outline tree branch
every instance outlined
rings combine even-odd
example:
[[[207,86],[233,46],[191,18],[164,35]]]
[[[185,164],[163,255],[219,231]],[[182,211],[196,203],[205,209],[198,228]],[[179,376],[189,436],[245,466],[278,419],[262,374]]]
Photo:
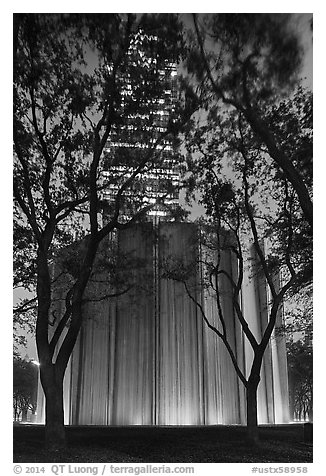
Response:
[[[236,358],[232,349],[229,343],[224,335],[214,326],[208,320],[202,305],[192,296],[185,281],[183,281],[186,291],[189,297],[199,309],[201,313],[203,319],[208,328],[212,330],[223,342],[229,354],[236,372],[238,376],[244,385],[247,388],[247,381],[244,375],[238,365]]]

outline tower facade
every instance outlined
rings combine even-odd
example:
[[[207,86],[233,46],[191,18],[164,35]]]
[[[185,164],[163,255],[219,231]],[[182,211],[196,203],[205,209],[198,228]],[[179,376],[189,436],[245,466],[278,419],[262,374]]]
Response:
[[[148,215],[161,216],[166,216],[168,208],[173,209],[177,206],[179,197],[178,188],[180,177],[179,169],[178,148],[176,142],[167,132],[169,121],[173,121],[177,97],[177,86],[176,82],[177,72],[175,64],[165,59],[161,59],[153,53],[158,39],[152,35],[146,35],[140,30],[133,38],[128,51],[128,68],[119,80],[123,82],[118,114],[121,118],[113,128],[106,146],[102,177],[105,188],[102,195],[102,205],[104,220],[108,219],[114,208],[116,196],[121,186],[135,174],[133,181],[123,193],[122,215],[126,218],[131,217],[139,208],[149,205]],[[153,84],[153,90],[148,90],[148,97],[143,97],[139,91],[139,75],[143,78],[141,82],[144,88],[150,79]],[[138,176],[137,169],[146,162],[145,166]]]

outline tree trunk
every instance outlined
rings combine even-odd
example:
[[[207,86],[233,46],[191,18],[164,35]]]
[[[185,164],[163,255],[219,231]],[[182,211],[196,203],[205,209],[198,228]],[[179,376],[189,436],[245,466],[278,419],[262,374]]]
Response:
[[[19,404],[15,403],[14,412],[14,420],[15,422],[19,421],[19,418],[18,405]]]
[[[309,403],[308,412],[308,418],[311,423],[313,420],[313,409],[312,402]]]
[[[41,367],[41,380],[45,395],[45,443],[47,448],[53,450],[60,450],[66,446],[66,440],[64,424],[63,392],[63,379],[59,378],[56,378],[55,369],[53,364],[50,366],[46,366],[42,369]]]
[[[45,424],[45,442],[48,449],[55,450],[60,450],[66,446],[66,441],[64,423],[63,388],[63,381],[66,368],[80,330],[82,319],[82,312],[81,305],[84,291],[87,285],[95,258],[99,242],[97,239],[91,239],[88,245],[85,259],[78,279],[74,286],[74,291],[72,299],[72,316],[69,328],[59,349],[56,357],[55,364],[52,363],[53,353],[51,350],[48,339],[49,314],[51,303],[51,285],[47,257],[43,250],[38,250],[38,281],[37,285],[38,303],[38,317],[36,327],[36,338],[38,353],[40,364],[40,377],[45,396],[46,415]]]
[[[48,264],[47,248],[44,244],[44,247],[40,247],[38,251],[37,261],[38,269],[37,292],[38,300],[38,314],[36,326],[36,340],[39,360],[40,362],[40,378],[45,396],[45,442],[48,449],[57,450],[64,448],[66,443],[64,424],[63,393],[63,382],[64,372],[59,372],[59,366],[52,363],[52,352],[51,354],[48,338],[49,316],[51,301],[51,283]]]
[[[248,442],[252,445],[257,445],[259,441],[258,419],[257,414],[257,391],[259,380],[257,384],[254,380],[253,382],[249,379],[246,390],[247,417],[247,438]]]
[[[27,408],[23,408],[22,413],[22,422],[26,423],[27,421]]]

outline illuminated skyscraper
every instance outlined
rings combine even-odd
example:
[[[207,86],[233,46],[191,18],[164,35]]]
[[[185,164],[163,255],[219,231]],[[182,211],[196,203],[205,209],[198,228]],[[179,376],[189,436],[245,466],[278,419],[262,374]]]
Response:
[[[116,194],[120,188],[135,172],[140,164],[151,154],[151,157],[141,174],[137,175],[133,182],[123,194],[123,216],[129,217],[142,206],[153,205],[147,215],[158,216],[167,216],[167,209],[175,208],[178,203],[178,192],[177,187],[180,180],[177,144],[165,132],[174,112],[177,97],[176,70],[176,65],[166,60],[162,61],[155,57],[150,56],[151,47],[158,39],[154,36],[148,36],[139,31],[134,37],[128,52],[130,60],[128,69],[123,75],[123,84],[120,104],[121,122],[114,126],[106,147],[104,165],[102,173],[104,183],[107,187],[102,196],[103,216],[110,216],[114,207]],[[152,74],[155,90],[149,90],[149,97],[137,97],[137,90],[139,83],[139,77],[137,73],[143,76],[143,86]]]

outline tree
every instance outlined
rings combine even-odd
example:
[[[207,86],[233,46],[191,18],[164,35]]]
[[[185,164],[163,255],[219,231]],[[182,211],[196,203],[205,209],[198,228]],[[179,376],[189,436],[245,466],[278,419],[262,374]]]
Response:
[[[290,397],[290,408],[293,420],[312,420],[313,408],[313,376],[312,353],[312,347],[307,341],[301,340],[293,341],[288,344],[289,385]]]
[[[30,361],[23,360],[19,357],[15,357],[13,365],[13,399],[14,421],[19,421],[21,416],[22,421],[26,421],[28,409],[35,413],[37,402],[38,371],[37,367]]]
[[[168,270],[168,276],[183,282],[190,298],[196,303],[206,324],[226,346],[238,377],[246,388],[248,440],[253,443],[258,443],[257,408],[257,391],[264,354],[272,336],[282,308],[282,304],[287,295],[311,280],[312,248],[309,229],[297,193],[283,168],[270,157],[268,149],[250,126],[244,113],[213,108],[207,116],[207,122],[190,131],[187,138],[189,195],[194,190],[201,193],[202,203],[205,207],[209,225],[213,230],[203,244],[209,250],[206,261],[206,278],[204,283],[216,297],[216,312],[220,325],[216,327],[209,320],[201,303],[197,301],[189,285],[190,270],[179,263]],[[311,181],[311,124],[301,109],[294,106],[292,110],[289,99],[277,107],[270,107],[265,113],[265,117],[273,117],[274,133],[282,147],[292,152],[293,164],[300,160],[302,148],[308,152],[303,156],[307,162],[307,184]],[[268,317],[261,335],[257,335],[248,325],[249,318],[241,306],[241,292],[245,270],[250,256],[254,258],[252,271],[266,289]],[[249,375],[240,367],[231,344],[228,339],[227,317],[223,311],[221,289],[222,279],[227,281],[232,292],[233,308],[244,334],[252,349],[253,358]],[[221,253],[228,250],[237,264],[237,273],[231,275],[223,266]],[[308,108],[310,95],[306,99],[301,89],[296,100]],[[254,256],[250,251],[251,243],[254,247]]]
[[[298,420],[307,419],[312,420],[313,408],[313,357],[312,338],[313,334],[312,317],[313,312],[312,291],[312,283],[309,283],[288,299],[284,307],[284,326],[278,330],[286,337],[289,374],[289,386],[290,408],[291,415],[293,419]]]
[[[189,73],[194,75],[199,87],[206,95],[206,108],[222,106],[234,111],[247,123],[256,137],[265,147],[269,155],[284,174],[296,193],[308,226],[312,228],[312,206],[311,189],[304,172],[292,159],[292,151],[280,142],[266,114],[272,105],[277,105],[279,100],[291,91],[297,80],[297,76],[301,63],[302,53],[299,41],[289,24],[290,16],[277,14],[216,14],[202,18],[202,28],[196,14],[193,14],[195,33],[187,67]]]
[[[188,118],[181,107],[171,112],[169,122],[159,129],[155,119],[149,112],[162,96],[164,89],[159,73],[168,63],[176,62],[182,51],[182,38],[180,25],[175,15],[89,14],[16,14],[14,28],[14,189],[16,226],[21,245],[27,239],[30,246],[30,266],[22,272],[19,280],[24,283],[30,273],[34,280],[37,306],[36,339],[40,370],[40,377],[46,400],[46,443],[53,448],[61,448],[65,443],[63,404],[63,380],[67,364],[82,325],[82,308],[86,290],[101,242],[114,230],[121,229],[140,219],[151,206],[137,184],[140,176],[162,161],[162,150],[167,139],[172,140]],[[54,287],[53,265],[61,251],[71,245],[77,236],[83,239],[83,246],[79,248],[78,267],[71,275],[70,286],[65,295],[65,310],[56,318],[55,327],[49,331]],[[124,132],[132,115],[144,118],[142,142],[145,146],[139,154],[129,151],[119,175],[115,156],[106,153],[108,141]],[[99,220],[102,190],[115,186],[114,196],[103,226]],[[128,206],[132,213],[125,222],[121,217]],[[102,180],[105,166],[106,183]]]

